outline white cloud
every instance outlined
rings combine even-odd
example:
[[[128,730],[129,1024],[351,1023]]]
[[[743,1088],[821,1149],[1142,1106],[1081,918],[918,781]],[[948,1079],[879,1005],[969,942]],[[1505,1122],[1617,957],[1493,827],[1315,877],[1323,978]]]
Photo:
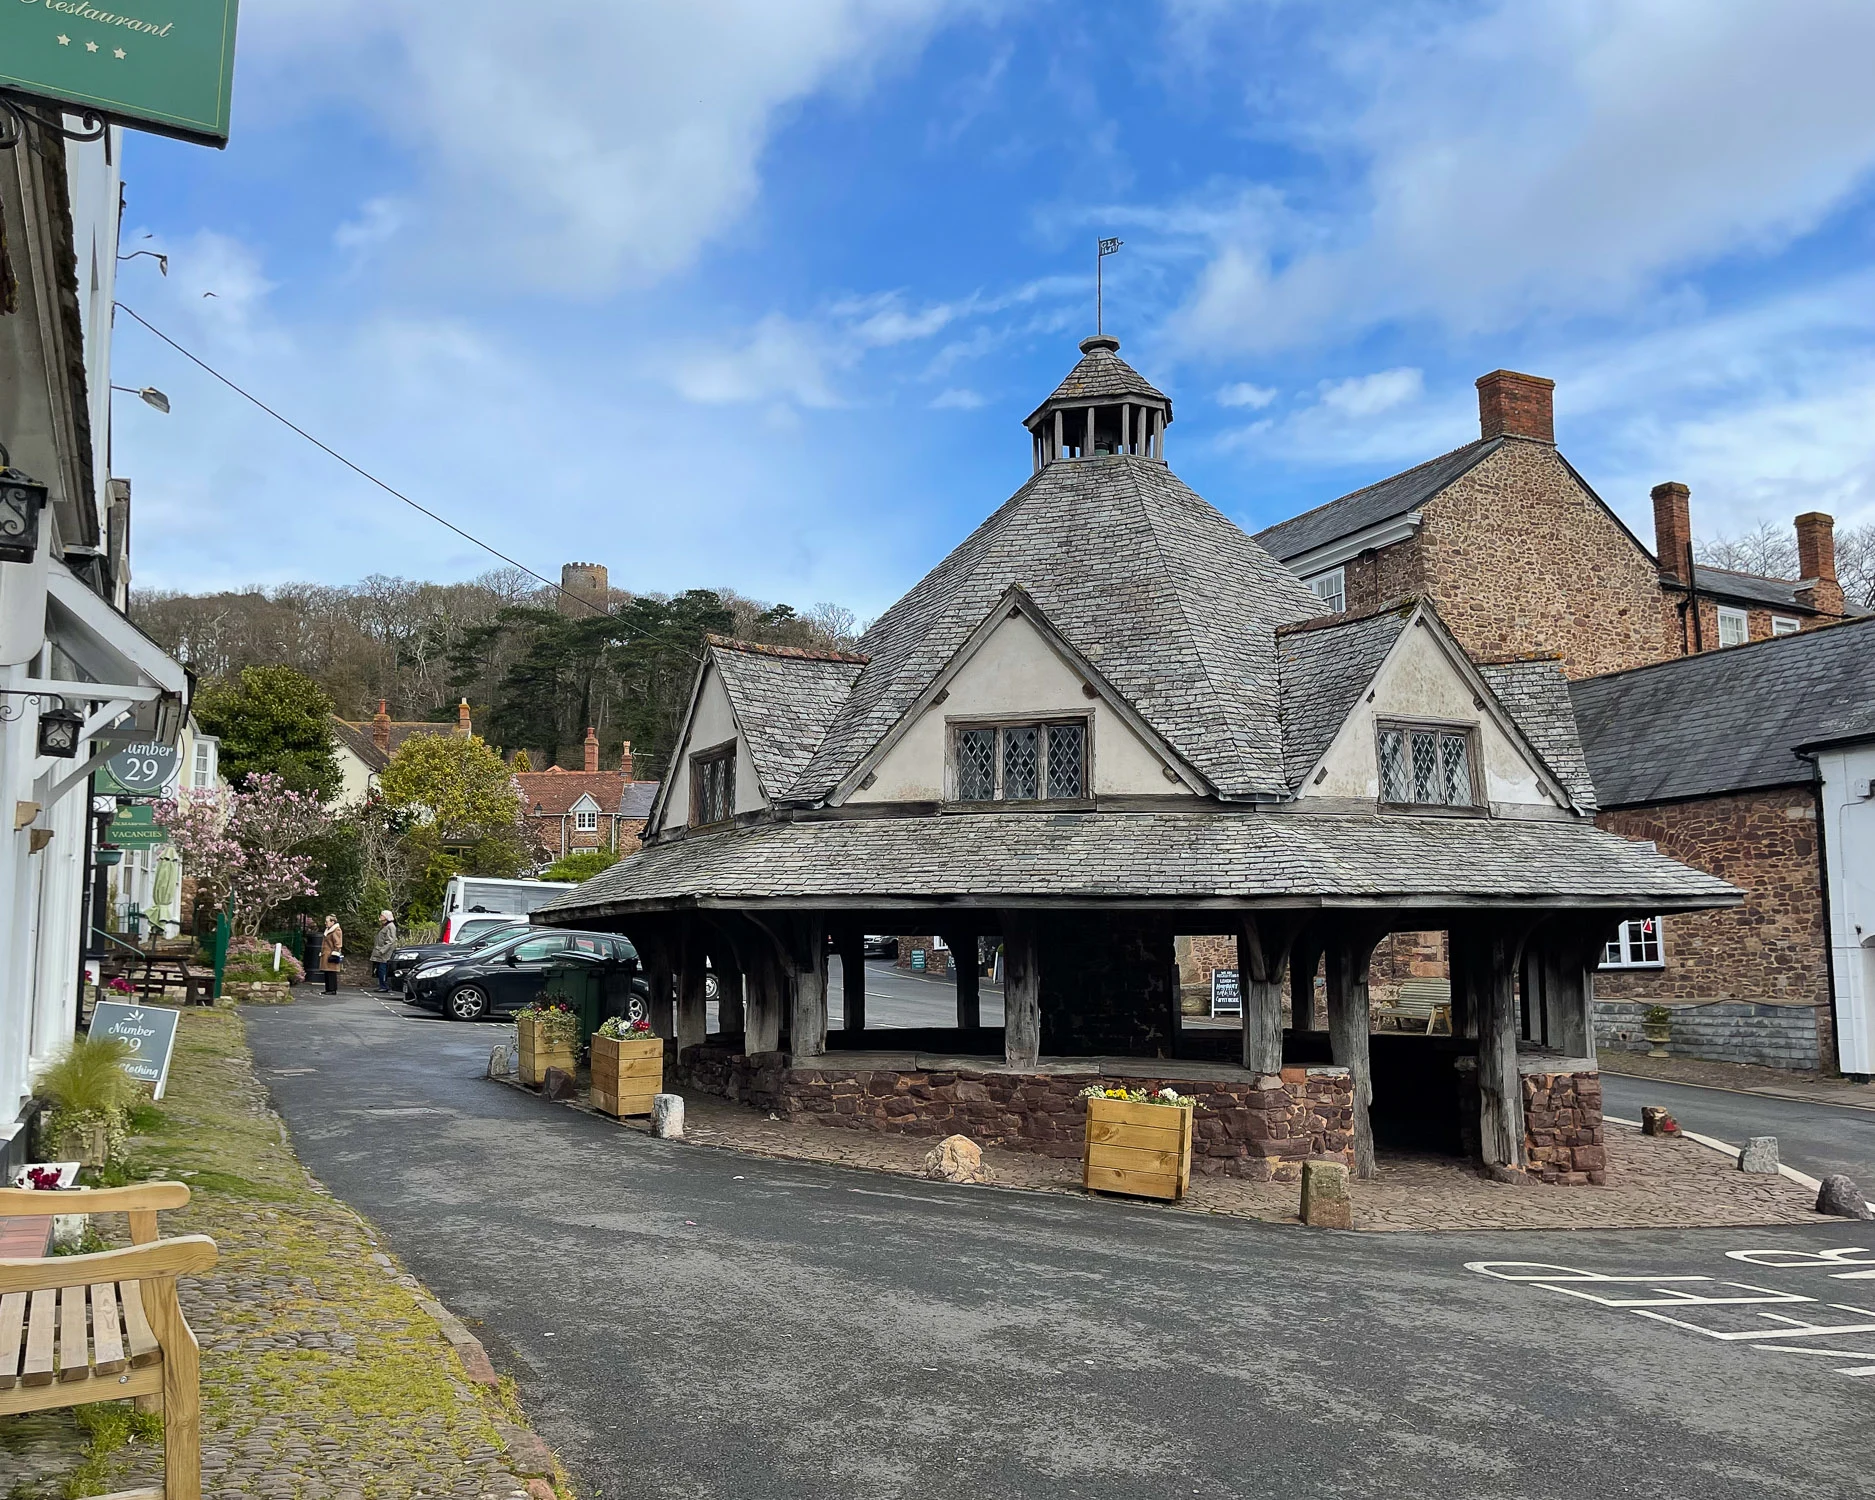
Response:
[[[931,409],[975,410],[985,405],[985,399],[975,391],[965,388],[949,388],[938,394],[930,403]]]
[[[1423,395],[1423,374],[1418,368],[1397,368],[1362,376],[1322,382],[1319,388],[1321,407],[1349,418],[1364,418],[1392,410]]]
[[[689,401],[712,405],[782,401],[812,408],[826,408],[842,404],[830,381],[833,372],[851,365],[855,352],[834,344],[811,327],[774,313],[762,319],[745,339],[724,348],[696,348],[678,355],[671,363],[671,383]]]
[[[1819,225],[1875,168],[1875,90],[1868,87],[1867,58],[1875,53],[1875,9],[1861,0],[1788,0],[1777,6],[1713,6],[1706,0],[1559,0],[1541,7],[1504,0],[1445,26],[1429,26],[1425,9],[1386,14],[1352,37],[1324,33],[1354,107],[1339,109],[1318,98],[1287,127],[1300,146],[1318,148],[1326,162],[1356,162],[1356,181],[1313,202],[1253,195],[1211,233],[1214,255],[1174,325],[1186,348],[1212,351],[1291,347],[1401,319],[1429,318],[1461,333],[1517,327],[1536,317],[1625,310],[1676,274],[1727,255],[1772,253]]]
[[[1269,387],[1260,387],[1247,382],[1238,382],[1224,386],[1218,391],[1215,399],[1219,405],[1228,408],[1245,408],[1260,410],[1271,404],[1278,394],[1276,389]]]
[[[643,284],[688,265],[704,244],[737,220],[758,195],[761,156],[783,109],[822,90],[864,91],[879,65],[917,50],[939,14],[940,0],[690,0],[610,0],[604,4],[513,4],[508,0],[455,0],[445,17],[433,8],[378,4],[373,0],[278,0],[244,17],[243,52],[250,89],[258,66],[271,69],[255,109],[321,108],[331,93],[370,109],[417,154],[430,178],[425,227],[440,245],[515,279],[589,294],[621,281]]]
[[[333,233],[333,243],[337,249],[357,255],[362,255],[394,239],[410,220],[407,205],[391,196],[378,196],[362,204],[357,218],[341,223]]]

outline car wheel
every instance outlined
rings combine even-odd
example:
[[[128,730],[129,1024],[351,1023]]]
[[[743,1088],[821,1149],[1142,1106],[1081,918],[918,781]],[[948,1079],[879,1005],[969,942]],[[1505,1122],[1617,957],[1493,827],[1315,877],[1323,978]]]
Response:
[[[486,994],[478,985],[464,984],[451,991],[447,999],[446,1012],[451,1019],[466,1021],[478,1020],[489,1013],[489,1002]]]
[[[649,1007],[648,1002],[644,996],[634,992],[630,997],[627,1007],[626,1018],[633,1022],[647,1020],[649,1016]]]
[[[720,982],[718,976],[713,972],[706,972],[704,985],[706,1001],[719,999],[720,994]]]

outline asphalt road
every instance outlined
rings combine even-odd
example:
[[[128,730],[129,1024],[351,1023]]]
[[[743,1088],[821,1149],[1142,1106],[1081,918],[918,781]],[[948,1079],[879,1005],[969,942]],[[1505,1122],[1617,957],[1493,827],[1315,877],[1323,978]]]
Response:
[[[1751,1135],[1777,1136],[1781,1162],[1817,1178],[1836,1172],[1847,1173],[1867,1195],[1875,1195],[1875,1111],[1782,1099],[1719,1089],[1674,1084],[1604,1072],[1602,1076],[1605,1113],[1638,1121],[1642,1105],[1666,1106],[1682,1127],[1740,1145]]]
[[[470,1320],[585,1494],[608,1497],[1109,1497],[1119,1494],[1314,1497],[1805,1497],[1867,1494],[1875,1396],[1875,1332],[1786,1339],[1788,1349],[1709,1336],[1820,1324],[1875,1325],[1875,1281],[1830,1279],[1839,1266],[1742,1264],[1727,1251],[1824,1251],[1874,1243],[1857,1224],[1771,1231],[1356,1236],[1208,1218],[1124,1202],[950,1187],[664,1142],[539,1100],[481,1077],[501,1027],[451,1025],[352,994],[247,1012],[257,1058],[304,1161],[336,1192],[372,1218],[413,1270]],[[1652,1280],[1561,1286],[1559,1264]],[[1487,1259],[1550,1284],[1499,1279],[1466,1266]],[[1753,1305],[1656,1304],[1701,1295],[1759,1298]]]
[[[921,977],[898,968],[890,961],[867,961],[867,1026],[871,1028],[950,1026],[957,1024],[954,980]],[[836,956],[829,959],[829,1025],[842,1025],[845,1017],[841,960]],[[1003,1025],[1002,991],[984,981],[979,988],[979,1017],[982,1025],[994,1027]]]

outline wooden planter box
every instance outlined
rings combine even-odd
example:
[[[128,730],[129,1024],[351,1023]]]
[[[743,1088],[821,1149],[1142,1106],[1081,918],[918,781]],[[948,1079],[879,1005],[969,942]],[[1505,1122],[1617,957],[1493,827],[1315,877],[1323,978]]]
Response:
[[[520,1079],[530,1087],[539,1087],[544,1081],[547,1069],[557,1067],[571,1074],[577,1069],[574,1046],[571,1041],[550,1042],[543,1033],[541,1024],[528,1015],[523,1014],[516,1017]]]
[[[615,1118],[652,1114],[652,1098],[662,1090],[664,1051],[663,1038],[621,1039],[596,1035],[591,1040],[591,1099],[595,1108]]]
[[[1091,1097],[1087,1103],[1084,1158],[1084,1186],[1090,1190],[1169,1200],[1181,1199],[1189,1184],[1193,1110],[1188,1108]]]

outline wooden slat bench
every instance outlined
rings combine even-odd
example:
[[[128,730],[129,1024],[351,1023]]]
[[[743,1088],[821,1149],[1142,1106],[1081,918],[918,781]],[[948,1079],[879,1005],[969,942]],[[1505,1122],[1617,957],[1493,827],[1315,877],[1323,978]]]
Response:
[[[184,1183],[156,1183],[75,1194],[0,1188],[0,1214],[44,1213],[50,1199],[62,1212],[126,1212],[134,1244],[129,1248],[87,1255],[0,1259],[0,1416],[133,1397],[163,1413],[165,1477],[162,1487],[120,1493],[107,1500],[200,1500],[199,1347],[177,1300],[177,1276],[208,1270],[218,1258],[214,1241],[202,1235],[157,1239],[156,1212],[185,1205],[190,1192]]]
[[[1433,978],[1410,978],[1401,982],[1398,999],[1391,1005],[1381,1007],[1378,1014],[1395,1020],[1396,1024],[1406,1020],[1417,1020],[1424,1023],[1425,1035],[1433,1034],[1435,1025],[1442,1022],[1447,1035],[1451,1035],[1451,993],[1449,980]]]

